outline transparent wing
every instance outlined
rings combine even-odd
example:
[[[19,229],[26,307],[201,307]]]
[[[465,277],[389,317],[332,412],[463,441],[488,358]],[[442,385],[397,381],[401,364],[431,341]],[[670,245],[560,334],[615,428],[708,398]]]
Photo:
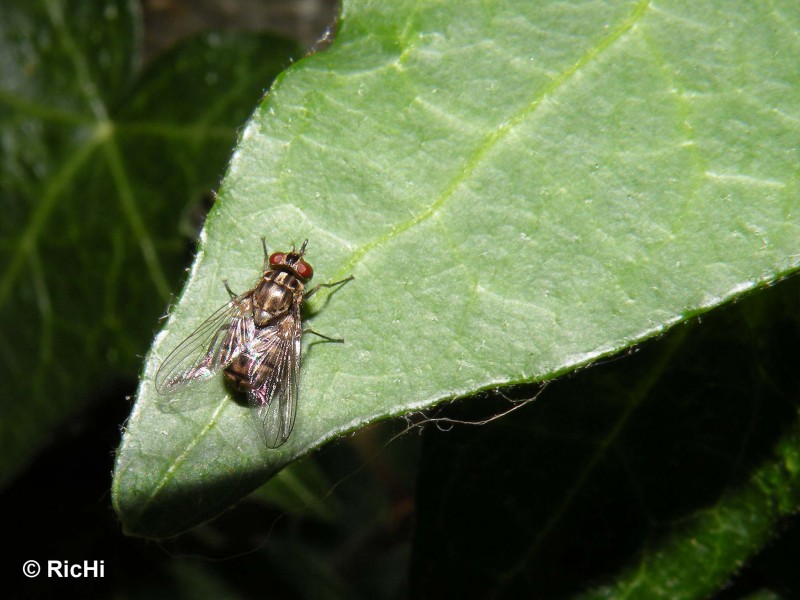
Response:
[[[252,408],[259,424],[259,428],[266,445],[271,448],[277,448],[287,440],[293,428],[297,406],[300,354],[302,330],[299,312],[293,310],[275,326],[259,330],[253,344],[253,355],[257,357],[251,371],[251,389],[248,393]]]
[[[254,326],[252,316],[252,307],[251,292],[247,292],[224,305],[215,312],[168,355],[156,373],[155,380],[157,392],[166,394],[183,385],[195,381],[207,379],[230,362],[247,347],[248,340],[252,339]]]

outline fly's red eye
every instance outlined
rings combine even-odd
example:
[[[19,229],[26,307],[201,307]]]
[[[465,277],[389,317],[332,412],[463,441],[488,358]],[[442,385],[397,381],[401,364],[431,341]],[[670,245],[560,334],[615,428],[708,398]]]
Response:
[[[313,277],[313,268],[308,263],[301,259],[295,266],[297,272],[303,279],[308,280]]]
[[[269,264],[272,266],[276,266],[281,264],[284,260],[284,254],[282,253],[273,253],[269,258]]]

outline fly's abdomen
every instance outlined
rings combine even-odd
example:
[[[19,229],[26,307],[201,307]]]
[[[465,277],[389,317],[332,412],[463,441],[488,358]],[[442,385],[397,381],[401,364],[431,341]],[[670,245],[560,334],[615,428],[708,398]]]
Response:
[[[228,382],[239,392],[247,392],[262,386],[267,382],[274,381],[274,374],[279,370],[281,358],[277,347],[265,355],[256,358],[246,351],[237,356],[235,360],[224,369],[223,373]]]
[[[250,376],[253,361],[249,354],[243,352],[237,356],[235,360],[224,369],[223,374],[227,381],[239,392],[246,392],[251,389]]]

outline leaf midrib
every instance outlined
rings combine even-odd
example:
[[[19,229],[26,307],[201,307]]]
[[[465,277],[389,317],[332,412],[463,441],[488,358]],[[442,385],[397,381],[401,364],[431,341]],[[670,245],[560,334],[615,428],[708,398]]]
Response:
[[[597,43],[585,51],[583,55],[571,66],[552,79],[550,83],[527,104],[509,119],[498,125],[496,129],[483,137],[481,141],[465,163],[464,168],[453,177],[438,197],[422,211],[405,221],[395,225],[382,235],[364,244],[352,252],[351,256],[337,272],[335,278],[343,278],[348,273],[352,273],[357,265],[372,251],[434,216],[455,193],[468,177],[476,172],[489,152],[493,149],[527,118],[536,111],[546,97],[553,95],[586,66],[594,61],[643,18],[650,4],[650,0],[640,0],[628,16]],[[402,53],[396,62],[399,67],[403,58]]]
[[[174,477],[181,465],[185,463],[191,452],[200,442],[213,428],[217,423],[222,412],[228,404],[230,404],[228,396],[224,395],[222,399],[201,431],[191,439],[182,452],[170,462],[168,467],[163,473],[158,482],[154,485],[141,503],[138,511],[143,514],[159,495],[164,488]],[[121,497],[119,490],[120,482],[123,477],[115,476],[113,482],[114,489],[111,497],[117,498]]]

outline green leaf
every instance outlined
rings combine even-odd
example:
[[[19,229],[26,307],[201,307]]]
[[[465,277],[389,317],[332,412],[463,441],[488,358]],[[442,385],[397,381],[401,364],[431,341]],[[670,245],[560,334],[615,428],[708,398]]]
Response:
[[[118,378],[133,376],[184,263],[187,243],[177,235],[178,227],[215,184],[224,168],[237,131],[270,80],[297,51],[295,45],[266,36],[205,35],[180,45],[135,77],[139,16],[134,3],[124,1],[84,2],[7,2],[0,25],[0,120],[2,124],[0,190],[3,216],[0,227],[0,359],[4,375],[0,387],[0,482],[12,476],[63,422]]]
[[[797,391],[800,387],[800,373],[787,359],[800,342],[800,279],[794,278],[765,293],[757,293],[643,345],[634,356],[604,364],[548,386],[531,405],[485,427],[456,427],[444,435],[426,436],[417,488],[417,514],[411,590],[467,595],[477,589],[492,597],[669,598],[709,598],[761,549],[800,504],[800,424]],[[467,406],[460,408],[460,419],[474,419]],[[494,405],[508,410],[506,399]]]
[[[800,11],[795,3],[714,2],[653,5],[646,1],[579,4],[514,2],[446,4],[412,0],[385,5],[356,0],[344,3],[338,36],[331,49],[301,61],[278,80],[243,132],[182,299],[149,354],[136,405],[118,457],[112,496],[127,532],[156,538],[175,534],[220,512],[294,459],[363,424],[505,384],[545,380],[628,347],[791,272],[800,264],[800,213],[798,209],[798,27]],[[308,256],[321,282],[354,274],[355,280],[334,294],[315,297],[308,322],[317,331],[346,339],[347,343],[306,345],[297,422],[289,442],[278,450],[265,449],[245,407],[231,399],[220,378],[177,393],[166,401],[154,392],[152,377],[165,355],[227,299],[222,277],[238,292],[255,284],[262,264],[261,235],[274,251],[310,239]]]

